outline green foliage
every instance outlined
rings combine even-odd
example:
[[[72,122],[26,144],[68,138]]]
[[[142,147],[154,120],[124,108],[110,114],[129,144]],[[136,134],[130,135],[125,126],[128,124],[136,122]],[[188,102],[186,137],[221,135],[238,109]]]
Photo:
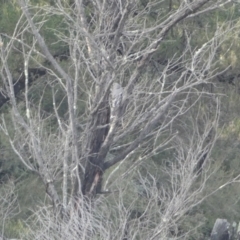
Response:
[[[26,177],[19,179],[18,183],[16,185],[16,189],[18,196],[18,202],[21,210],[17,216],[16,218],[23,219],[25,220],[29,218],[36,209],[38,205],[39,205],[44,201],[45,197],[45,188],[41,180],[37,175],[32,173],[28,173]]]
[[[66,49],[66,43],[59,41],[59,37],[65,39],[68,37],[68,33],[67,26],[64,22],[62,16],[54,15],[49,18],[47,18],[47,20],[43,27],[41,29],[41,33],[42,33],[47,44],[47,45],[51,45],[51,50],[53,53],[58,52],[60,52]]]
[[[20,177],[25,176],[26,172],[26,170],[23,166],[19,161],[18,157],[16,155],[12,150],[7,138],[2,131],[0,134],[0,147],[1,151],[0,160],[0,170],[1,168],[0,175],[0,183],[8,181],[10,178],[17,179]]]
[[[141,156],[141,152],[136,152],[126,163],[115,166],[104,175],[105,182],[114,168],[118,168],[117,174],[110,181],[115,189],[119,188],[123,193],[122,199],[116,194],[110,194],[106,198],[111,209],[117,208],[118,204],[122,204],[131,217],[132,213],[143,212],[149,200],[140,183],[136,181],[138,173],[148,182],[149,189],[160,184],[164,187],[169,177],[161,169],[171,163],[174,155],[174,150],[170,149],[159,153],[150,159],[146,159],[146,163],[140,163],[139,172],[134,172],[134,174],[125,180],[124,175],[130,167],[136,163],[136,159]],[[217,87],[224,88],[223,93],[230,97],[223,99],[223,110],[221,118],[221,126],[224,126],[212,155],[213,163],[213,173],[218,167],[219,171],[212,178],[206,191],[210,192],[218,187],[220,183],[237,174],[240,167],[240,134],[239,93],[237,88],[226,87],[216,82]],[[10,178],[16,179],[21,213],[13,220],[7,221],[5,231],[7,237],[19,238],[23,234],[27,233],[28,229],[20,219],[27,219],[38,204],[44,201],[45,195],[45,189],[39,178],[27,172],[20,162],[15,153],[13,153],[5,135],[1,131],[0,138],[1,155],[0,160],[0,181],[5,181]],[[214,35],[218,25],[230,19],[238,21],[239,13],[237,8],[232,7],[229,11],[223,11],[211,12],[202,17],[187,20],[177,25],[167,36],[153,57],[154,60],[163,63],[174,57],[180,57],[189,39],[193,49],[200,46]],[[190,239],[203,239],[208,236],[216,218],[236,219],[240,217],[240,203],[238,198],[239,186],[233,186],[218,192],[199,207],[190,212],[178,228],[178,231],[192,231]],[[47,119],[46,124],[46,130],[54,132],[58,127],[56,119],[50,115],[54,112],[53,97],[55,97],[57,112],[63,120],[68,112],[67,100],[64,91],[52,76],[52,79],[47,79],[51,86],[42,78],[30,88],[28,95],[31,103],[32,114],[37,113],[40,105],[42,117]],[[40,31],[53,54],[68,51],[67,40],[69,32],[68,26],[61,15],[53,14],[49,11],[46,15],[34,19],[35,22],[45,21]],[[229,36],[229,40],[224,43],[216,56],[219,60],[219,69],[223,69],[230,65],[232,66],[231,72],[235,74],[239,73],[239,31],[237,28],[234,35]],[[21,14],[20,9],[15,1],[1,1],[0,20],[0,32],[11,35]],[[156,16],[157,9],[165,14],[178,7],[179,1],[173,1],[173,5],[169,5],[171,1],[165,1],[157,6],[152,7],[144,18],[139,20],[138,24],[145,23],[150,25],[154,21],[159,21]],[[22,71],[23,59],[20,53],[13,51],[9,61],[14,78],[16,79]],[[86,110],[85,93],[83,92],[78,103],[78,115],[84,114]],[[154,204],[149,213],[150,217],[155,218],[160,222],[161,218],[157,212],[158,203]],[[32,0],[33,6],[39,6],[54,5],[54,1]],[[37,62],[46,63],[44,59],[36,55],[30,60],[30,66],[38,66]],[[5,118],[9,125],[10,134],[13,134],[8,106],[0,112],[6,111]],[[120,221],[121,216],[113,210],[111,218],[116,225]],[[66,61],[60,64],[66,71],[71,71],[71,61]],[[33,39],[31,34],[24,34],[25,43],[31,44]],[[206,100],[201,107],[201,115],[209,111]],[[91,4],[85,9],[88,19],[92,17]],[[26,106],[20,103],[22,116],[25,116]],[[192,130],[193,126],[189,127],[187,118],[184,114],[182,121]],[[128,136],[128,140],[135,139],[138,135],[138,130],[134,135]],[[139,2],[143,10],[147,1],[143,0]],[[156,183],[150,181],[149,173],[155,177]],[[147,39],[140,47],[144,48],[147,44]],[[15,47],[21,49],[21,44],[15,43]],[[150,74],[146,72],[146,79],[151,79]],[[155,141],[159,143],[163,141],[164,137]],[[40,10],[33,7],[32,12]],[[121,179],[120,183],[116,183],[116,179]],[[4,42],[10,41],[3,37]],[[196,105],[194,110],[199,111]],[[59,42],[59,36],[63,40]],[[151,150],[151,143],[148,150]]]
[[[21,219],[14,219],[6,222],[5,227],[5,237],[10,238],[15,238],[20,239],[22,235],[24,235],[28,232],[28,228],[25,225]]]
[[[181,232],[186,232],[190,235],[185,239],[192,240],[198,240],[207,239],[209,235],[210,236],[215,219],[213,219],[213,222],[206,217],[202,212],[201,214],[201,209],[197,209],[200,210],[186,215],[186,217],[180,225],[178,231]]]
[[[0,24],[0,33],[11,35],[13,32],[21,14],[21,11],[16,1],[3,1],[0,3],[1,5]]]

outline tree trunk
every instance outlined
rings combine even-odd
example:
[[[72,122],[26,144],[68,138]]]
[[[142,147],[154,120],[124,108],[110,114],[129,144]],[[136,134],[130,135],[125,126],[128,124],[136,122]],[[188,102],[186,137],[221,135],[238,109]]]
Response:
[[[97,192],[101,192],[101,184],[103,172],[103,168],[104,158],[99,158],[99,152],[102,145],[108,133],[109,129],[110,113],[110,109],[109,104],[107,98],[102,102],[96,115],[92,120],[92,126],[94,126],[94,129],[91,134],[89,141],[89,154],[88,154],[86,166],[84,178],[82,186],[82,191],[83,195],[87,196],[90,198],[95,196]]]

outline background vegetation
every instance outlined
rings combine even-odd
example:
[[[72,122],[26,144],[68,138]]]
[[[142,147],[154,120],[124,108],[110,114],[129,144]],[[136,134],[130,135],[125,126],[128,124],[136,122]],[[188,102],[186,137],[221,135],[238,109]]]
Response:
[[[212,174],[207,180],[201,196],[205,194],[209,197],[185,214],[185,218],[180,221],[179,226],[172,226],[171,232],[174,237],[187,232],[186,239],[207,239],[210,233],[216,218],[225,218],[232,222],[240,220],[240,201],[239,196],[240,186],[238,180],[222,188],[218,188],[239,175],[240,165],[240,113],[239,108],[240,98],[239,33],[240,20],[239,4],[230,3],[202,15],[187,18],[175,25],[168,33],[163,42],[153,55],[149,67],[145,74],[149,80],[154,77],[154,63],[167,64],[168,60],[180,57],[188,44],[193,51],[213,37],[219,27],[228,34],[214,56],[217,60],[214,67],[219,74],[212,78],[210,84],[203,84],[197,89],[205,89],[209,94],[205,96],[188,111],[177,119],[171,131],[179,133],[181,139],[175,139],[172,145],[156,154],[140,164],[138,170],[128,175],[129,168],[141,157],[141,152],[137,151],[130,157],[131,161],[118,165],[118,170],[115,174],[114,168],[109,168],[103,178],[103,185],[114,186],[115,194],[106,194],[106,201],[102,200],[102,196],[98,198],[96,205],[100,205],[99,209],[106,207],[110,209],[109,216],[97,216],[95,224],[102,217],[108,221],[113,221],[109,226],[119,235],[118,222],[129,217],[118,211],[117,206],[123,204],[125,209],[130,213],[132,219],[137,219],[149,203],[149,198],[153,199],[153,205],[149,206],[147,215],[153,224],[161,220],[161,216],[157,213],[156,208],[162,207],[158,200],[149,196],[160,188],[170,188],[168,174],[166,170],[172,164],[174,157],[179,153],[174,144],[187,144],[191,141],[192,134],[197,128],[200,133],[207,119],[214,119],[213,107],[215,103],[212,96],[217,95],[221,97],[221,105],[218,125],[216,131],[218,137],[209,157],[212,163],[209,170]],[[3,201],[7,201],[10,205],[3,205],[3,209],[9,210],[3,214],[2,233],[9,238],[21,238],[25,234],[33,237],[33,228],[40,225],[30,225],[45,211],[39,212],[39,206],[50,207],[51,203],[45,192],[46,188],[38,175],[28,170],[19,160],[19,156],[13,151],[8,138],[4,132],[0,130],[0,191],[8,193]],[[68,24],[61,13],[51,13],[51,7],[55,8],[58,1],[31,0],[33,14],[38,14],[36,21],[42,24],[41,33],[52,54],[57,60],[62,68],[71,75],[74,68],[68,57],[69,49],[66,39],[71,36],[67,30]],[[54,96],[60,118],[67,119],[68,111],[67,100],[61,87],[55,80],[55,76],[50,74],[32,83],[28,95],[32,109],[37,109],[41,101],[41,111],[46,120],[43,124],[49,133],[57,131],[58,127],[57,118],[51,117],[54,110],[53,101]],[[22,13],[17,1],[8,1],[0,0],[0,33],[3,44],[7,45],[11,40],[17,23]],[[139,7],[136,16],[149,5],[148,11],[144,19],[138,19],[138,25],[150,26],[162,16],[162,21],[166,20],[171,12],[179,8],[181,1],[168,0],[159,1],[151,6],[150,1],[138,0]],[[24,58],[21,47],[23,43],[16,42],[11,50],[8,61],[13,77],[18,79],[24,68]],[[9,134],[14,136],[14,123],[12,119],[11,103],[7,102],[1,106],[0,111],[8,125]],[[54,71],[48,60],[39,54],[33,53],[29,64],[30,68],[42,66]],[[83,92],[77,103],[79,116],[86,114],[87,94]],[[23,114],[26,110],[24,90],[16,96],[18,107]],[[22,41],[31,46],[35,41],[30,30],[26,30]],[[87,1],[83,1],[86,7],[83,11],[90,20],[93,6]],[[72,1],[61,1],[66,7],[66,11],[71,12]],[[143,50],[148,43],[147,39],[135,47]],[[155,140],[162,142],[168,138],[168,133]],[[193,96],[189,100],[189,106],[199,97]],[[114,182],[113,178],[108,178],[114,173],[116,178],[122,181]],[[136,137],[136,133],[127,137],[128,142]],[[136,235],[136,239],[148,239],[143,236]],[[26,27],[25,19],[21,21],[22,28]],[[62,184],[59,180],[56,184],[59,190]],[[190,50],[184,57],[191,58]],[[35,50],[41,52],[40,48],[36,45]],[[4,86],[4,81],[0,78],[0,84]],[[92,24],[90,31],[94,31],[94,24]],[[138,226],[133,220],[130,224]],[[86,73],[85,79],[91,78]],[[197,119],[197,125],[192,121]],[[111,160],[111,153],[107,157]],[[157,33],[153,32],[152,38]],[[181,67],[176,64],[175,68]],[[226,30],[231,27],[231,31]],[[99,235],[99,239],[104,239]]]

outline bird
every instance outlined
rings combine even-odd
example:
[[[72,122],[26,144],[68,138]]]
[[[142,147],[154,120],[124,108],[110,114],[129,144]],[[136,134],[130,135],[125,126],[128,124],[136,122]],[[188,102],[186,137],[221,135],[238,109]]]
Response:
[[[119,107],[121,104],[123,92],[123,89],[120,84],[119,84],[115,82],[114,82],[111,89],[110,101],[110,105],[111,113],[110,118],[111,118],[115,117],[119,108]]]

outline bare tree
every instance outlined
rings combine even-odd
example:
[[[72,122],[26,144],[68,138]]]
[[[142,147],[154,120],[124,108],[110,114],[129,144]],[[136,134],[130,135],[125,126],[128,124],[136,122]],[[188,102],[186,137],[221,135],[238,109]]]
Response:
[[[13,181],[9,180],[8,183],[1,187],[0,196],[0,210],[1,208],[0,215],[0,222],[1,226],[0,239],[6,239],[4,238],[5,232],[4,233],[5,228],[6,221],[12,218],[19,213],[19,209],[17,201],[17,197],[14,191],[15,189],[15,187]]]
[[[92,239],[99,237],[103,239],[133,239],[142,235],[143,239],[166,239],[184,214],[201,201],[200,196],[208,178],[207,172],[211,150],[216,138],[215,133],[219,115],[219,103],[216,96],[209,97],[215,109],[203,124],[202,130],[198,130],[196,123],[192,124],[189,142],[178,133],[177,121],[204,97],[208,95],[208,91],[201,86],[208,83],[219,73],[215,67],[218,48],[228,35],[220,26],[213,36],[196,49],[191,46],[190,36],[186,33],[186,43],[181,52],[162,63],[153,60],[170,31],[182,21],[205,13],[228,3],[224,0],[213,3],[209,0],[182,1],[177,8],[166,11],[164,1],[149,1],[144,4],[140,1],[130,0],[106,1],[56,1],[55,6],[32,7],[24,0],[18,2],[22,10],[22,15],[9,42],[1,46],[1,75],[4,85],[4,91],[12,106],[12,124],[7,123],[3,116],[1,128],[9,138],[12,147],[26,168],[38,174],[46,187],[46,191],[52,201],[56,214],[61,213],[62,218],[53,223],[57,229],[63,219],[68,219],[69,232],[58,231],[57,239],[66,239],[75,228],[75,238]],[[120,206],[123,189],[115,187],[120,183],[126,183],[124,178],[134,173],[138,175],[147,199],[151,199],[136,217],[131,217],[132,211],[128,210],[117,221],[119,229],[106,224],[104,226],[99,223],[100,216],[95,216],[96,225],[91,225],[88,217],[102,213],[105,219],[106,209],[92,214],[93,201],[101,209],[100,205],[105,205],[108,198],[100,197],[97,201],[96,196],[104,193],[114,199],[120,215],[124,210],[124,206]],[[57,62],[40,31],[46,20],[41,17],[43,12],[45,17],[60,16],[66,25],[67,34],[55,31],[58,39],[66,44],[70,50],[66,65]],[[162,174],[172,181],[168,188],[159,187],[150,173],[144,179],[139,172],[138,166],[170,146],[176,149],[176,156],[167,168],[162,170]],[[8,59],[16,41],[21,44],[24,63],[24,102],[17,102],[15,83],[9,66]],[[32,61],[48,73],[41,80],[46,85],[37,106],[32,104],[30,96],[31,91],[29,69]],[[47,114],[43,112],[42,104],[46,88],[51,88],[53,112]],[[61,103],[56,103],[57,91],[63,91],[67,104],[64,116],[60,115],[59,110]],[[154,20],[148,18],[154,8],[160,10]],[[24,42],[24,37],[27,33],[33,36],[32,44]],[[52,65],[42,64],[37,61],[39,54]],[[52,129],[49,125],[52,120],[57,127]],[[121,173],[122,165],[127,166],[123,174],[116,174]],[[144,226],[150,230],[145,232],[140,229]],[[61,193],[58,186],[62,182]],[[199,187],[193,186],[198,181]],[[103,180],[107,171],[109,175]],[[131,226],[138,230],[133,232]],[[158,206],[159,210],[153,213]]]

